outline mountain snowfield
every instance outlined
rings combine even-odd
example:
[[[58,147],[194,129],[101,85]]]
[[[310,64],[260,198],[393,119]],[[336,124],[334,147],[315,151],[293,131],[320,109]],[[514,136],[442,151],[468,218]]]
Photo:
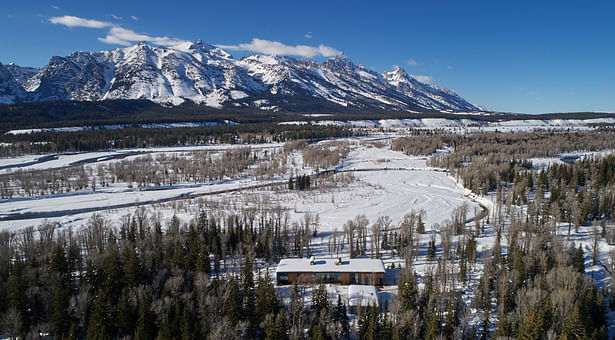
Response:
[[[97,101],[115,99],[144,99],[167,105],[179,105],[187,101],[218,108],[227,107],[243,107],[270,110],[314,111],[320,108],[333,111],[354,110],[387,110],[411,112],[439,111],[444,112],[468,112],[485,111],[480,107],[469,103],[452,91],[441,87],[420,82],[398,66],[393,72],[376,73],[344,56],[335,57],[319,63],[307,58],[299,60],[283,56],[255,55],[237,60],[220,48],[196,40],[171,47],[153,46],[143,42],[128,47],[98,52],[75,52],[65,57],[52,57],[48,65],[39,70],[10,64],[0,64],[0,104],[60,100]]]

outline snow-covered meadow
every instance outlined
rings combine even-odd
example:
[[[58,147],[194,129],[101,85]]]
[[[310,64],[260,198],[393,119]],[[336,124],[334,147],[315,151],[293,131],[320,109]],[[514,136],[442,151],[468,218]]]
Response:
[[[253,189],[242,194],[235,192],[220,193],[222,191],[243,189],[270,183],[285,183],[291,174],[311,174],[316,170],[303,165],[300,150],[288,155],[286,175],[265,179],[256,179],[251,174],[254,166],[243,173],[240,177],[200,184],[188,183],[179,183],[172,186],[132,188],[120,183],[61,194],[29,197],[17,197],[0,200],[0,217],[12,216],[12,220],[0,221],[0,228],[13,230],[28,226],[36,226],[44,220],[59,223],[63,227],[79,228],[92,212],[82,213],[78,210],[96,210],[112,220],[135,209],[135,207],[117,208],[117,206],[135,204],[145,205],[173,199],[182,200],[185,205],[193,204],[196,199],[185,199],[186,197],[219,193],[208,199],[241,199],[245,195],[272,195],[273,201],[287,209],[293,219],[300,219],[304,213],[318,214],[320,218],[319,229],[326,232],[340,231],[345,221],[363,213],[370,221],[374,221],[380,216],[390,216],[396,225],[407,212],[424,210],[426,226],[441,222],[449,217],[452,210],[465,203],[469,205],[471,211],[481,208],[468,196],[468,192],[443,171],[426,167],[426,157],[410,157],[398,152],[389,150],[386,143],[376,146],[372,143],[366,143],[370,138],[351,140],[352,149],[336,170],[353,179],[351,183],[333,190],[320,190],[317,186],[308,191],[297,191],[281,190],[271,194],[271,188]],[[92,161],[84,166],[94,170],[99,165],[118,161],[112,157],[129,152],[136,153],[124,159],[140,157],[143,152],[151,152],[154,159],[156,154],[184,152],[194,150],[226,150],[234,146],[139,149],[59,155],[54,159],[19,168],[24,171],[64,167],[86,159]],[[281,144],[251,146],[252,150],[273,150],[281,148]],[[21,220],[17,214],[25,213],[45,215],[39,218]],[[173,208],[162,209],[163,216],[170,218],[175,212]],[[64,216],[53,217],[53,212],[67,212]],[[5,161],[7,165],[18,162]]]

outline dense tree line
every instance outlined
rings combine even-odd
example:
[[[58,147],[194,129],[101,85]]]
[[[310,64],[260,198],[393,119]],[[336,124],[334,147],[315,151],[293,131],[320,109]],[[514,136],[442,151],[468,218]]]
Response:
[[[268,123],[245,123],[247,124],[175,128],[136,128],[87,130],[71,132],[44,132],[18,135],[6,134],[0,135],[0,157],[11,157],[17,155],[101,150],[108,149],[203,144],[235,144],[240,143],[249,144],[271,142],[282,142],[303,139],[318,139],[336,137],[346,137],[364,134],[365,132],[346,127],[332,126],[303,125]]]
[[[292,174],[288,182],[288,189],[291,190],[298,190],[302,191],[308,189],[310,189],[311,183],[310,176],[308,175],[298,175],[295,181],[295,179],[293,178]]]
[[[48,333],[54,338],[71,338],[105,339],[124,338],[151,339],[248,338],[267,339],[304,338],[303,329],[310,328],[310,334],[334,334],[328,338],[339,338],[339,334],[349,334],[345,305],[331,306],[326,298],[318,300],[310,307],[304,305],[302,292],[295,288],[290,305],[284,306],[274,290],[268,272],[257,271],[256,262],[269,261],[282,256],[290,256],[292,246],[285,241],[293,238],[288,219],[281,209],[266,212],[247,209],[244,213],[223,215],[203,212],[187,223],[174,216],[164,226],[159,216],[140,208],[133,213],[122,217],[119,226],[113,226],[100,215],[93,215],[83,229],[77,232],[59,229],[57,225],[47,224],[13,233],[0,232],[0,294],[6,298],[0,299],[0,331],[7,335],[37,338],[39,334]],[[299,224],[312,231],[313,221],[307,220]],[[336,315],[334,324],[329,321],[329,315]]]
[[[538,157],[558,157],[563,153],[570,152],[597,151],[615,149],[615,131],[602,129],[597,131],[559,132],[478,133],[462,135],[453,134],[425,135],[426,139],[434,138],[450,149],[451,153],[433,155],[430,159],[430,165],[447,169],[455,176],[462,180],[465,186],[478,194],[485,194],[496,189],[501,183],[512,183],[517,174],[532,168],[532,163],[527,159]]]
[[[450,148],[451,153],[432,156],[431,165],[446,168],[459,178],[466,187],[479,194],[496,191],[496,204],[491,222],[497,234],[493,248],[478,254],[475,241],[485,230],[475,218],[475,228],[456,222],[454,216],[443,226],[433,226],[441,232],[439,244],[432,238],[426,246],[427,259],[436,262],[436,270],[422,279],[412,272],[412,261],[405,260],[407,265],[400,281],[398,298],[393,319],[393,332],[401,332],[394,337],[413,339],[501,338],[534,339],[606,339],[606,307],[615,305],[612,289],[597,289],[592,279],[584,275],[586,257],[591,257],[591,264],[600,264],[598,257],[598,242],[602,237],[611,242],[613,211],[615,156],[588,158],[569,164],[554,164],[542,169],[534,168],[528,157],[557,157],[560,153],[574,151],[595,151],[615,148],[610,131],[570,133],[532,133],[423,136]],[[472,307],[479,311],[480,322],[467,320],[464,308],[457,298],[461,292],[458,287],[464,287],[472,283],[471,272],[478,265],[482,265],[482,273],[475,289]],[[569,238],[571,228],[593,224],[592,246],[584,249],[566,241],[566,235],[559,234],[557,224],[567,221]],[[398,151],[419,150],[431,143],[415,138],[408,138],[396,143]],[[416,248],[400,252],[403,257],[416,253]],[[424,282],[424,288],[418,288],[418,281]],[[506,252],[501,246],[506,241]]]
[[[0,175],[0,198],[6,198],[25,196],[36,196],[52,194],[57,194],[85,189],[91,184],[88,172],[83,165],[79,165],[60,169],[36,170],[27,172],[19,170],[11,173]]]
[[[234,178],[257,161],[258,155],[248,147],[243,147],[221,152],[195,151],[185,155],[172,155],[160,154],[154,157],[150,155],[139,157],[133,160],[127,160],[111,163],[107,166],[98,165],[97,174],[100,184],[104,185],[109,182],[128,182],[131,187],[133,182],[139,187],[168,185],[170,186],[179,183],[202,183],[219,180],[226,178]]]
[[[67,100],[49,101],[33,103],[0,104],[0,130],[20,128],[66,126],[75,126],[147,122],[163,123],[170,122],[192,122],[232,120],[238,122],[269,122],[307,120],[314,120],[304,113],[313,112],[328,112],[328,118],[334,120],[365,120],[400,119],[445,118],[454,120],[469,119],[476,119],[476,115],[471,113],[467,114],[435,112],[421,112],[417,113],[371,110],[367,112],[360,108],[344,107],[323,101],[315,103],[313,98],[303,104],[299,98],[295,98],[294,102],[278,105],[282,109],[273,115],[269,112],[252,108],[228,107],[220,109],[197,104],[187,101],[178,106],[165,106],[146,100],[71,101]],[[535,115],[504,113],[492,113],[479,117],[483,121],[494,122],[504,120],[535,119],[539,120],[558,119],[586,119],[610,117],[609,113],[579,112],[577,113],[556,113]]]
[[[496,241],[490,249],[477,250],[477,238],[484,233],[479,223],[472,227],[463,223],[455,225],[454,216],[441,227],[435,226],[440,232],[440,242],[429,241],[429,247],[434,246],[434,256],[426,259],[433,264],[433,270],[420,276],[413,271],[414,255],[427,245],[409,242],[400,253],[406,264],[399,280],[397,297],[393,305],[369,310],[359,318],[359,335],[361,339],[485,339],[490,338],[515,339],[608,339],[606,331],[606,311],[608,290],[597,289],[591,277],[584,276],[584,252],[579,246],[569,245],[551,229],[542,226],[533,218],[520,215],[512,220],[509,229],[497,228]],[[412,227],[405,226],[410,239],[417,239],[416,224]],[[473,287],[473,299],[465,302],[462,295],[469,287]],[[483,267],[478,278],[471,278],[471,274],[477,266]],[[502,242],[506,242],[506,252],[502,248]]]
[[[162,153],[153,157],[149,154],[129,160],[123,160],[86,168],[83,164],[56,169],[35,170],[26,172],[20,170],[0,176],[0,194],[2,198],[8,198],[16,196],[32,196],[52,194],[56,194],[89,188],[94,191],[99,188],[108,186],[113,183],[126,183],[128,187],[170,186],[180,183],[202,183],[236,177],[259,159],[257,153],[252,151],[248,146],[221,152],[197,151],[186,153],[169,155]],[[264,164],[257,167],[254,176],[261,177],[268,176],[282,172],[278,156],[272,159],[271,155],[263,160]]]
[[[338,165],[340,161],[346,158],[350,150],[348,143],[337,141],[332,143],[320,144],[314,144],[305,146],[302,151],[303,163],[308,166],[314,167],[317,171],[320,169],[328,169]]]
[[[400,151],[407,155],[433,155],[437,150],[442,148],[443,144],[442,138],[438,135],[434,135],[429,131],[421,133],[417,132],[416,135],[406,137],[398,138],[392,141],[391,145],[391,149],[395,151]]]

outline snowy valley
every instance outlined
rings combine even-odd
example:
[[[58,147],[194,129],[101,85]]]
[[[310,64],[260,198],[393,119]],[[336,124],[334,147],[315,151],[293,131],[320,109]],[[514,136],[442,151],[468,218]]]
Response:
[[[594,334],[615,335],[612,284],[615,248],[610,170],[597,177],[593,171],[611,163],[615,146],[612,131],[595,124],[613,124],[608,118],[597,121],[516,121],[493,124],[437,119],[339,122],[315,121],[312,126],[342,126],[363,131],[362,136],[276,142],[151,147],[1,158],[0,228],[6,252],[29,259],[27,242],[42,244],[56,238],[68,257],[71,244],[81,243],[90,265],[104,269],[107,249],[121,249],[119,263],[128,276],[130,255],[144,268],[156,261],[172,262],[173,272],[163,275],[163,293],[178,297],[156,302],[144,310],[162,332],[168,326],[164,313],[173,313],[164,303],[182,303],[197,316],[201,308],[222,308],[221,317],[212,317],[196,334],[218,334],[216,329],[238,334],[277,334],[275,329],[291,337],[318,332],[334,337],[360,337],[374,327],[391,336],[408,326],[408,338],[429,338],[438,334],[451,338],[512,335],[532,331],[527,325],[541,308],[552,312],[551,335],[568,332],[569,321],[579,309],[603,301],[605,327]],[[362,297],[361,286],[328,285],[275,285],[276,265],[282,258],[323,259],[381,258],[386,268],[382,288],[377,290],[377,298]],[[258,299],[270,288],[281,305],[266,311],[258,322],[229,311],[227,290],[233,288],[237,284],[242,294],[236,308],[246,308],[246,293]],[[155,293],[141,290],[158,273],[145,274],[125,284],[127,309],[137,312],[144,298],[157,300]],[[152,245],[147,245],[151,237],[170,247],[164,258],[155,261]],[[79,267],[68,273],[71,281],[89,274],[89,267]],[[198,306],[179,296],[208,296],[209,302]],[[72,319],[82,332],[90,332],[89,324]],[[339,306],[364,305],[339,315]],[[196,254],[191,241],[201,245]],[[576,162],[569,165],[566,156],[572,156]],[[535,279],[544,282],[542,287],[534,286]],[[378,305],[376,315],[369,305]]]

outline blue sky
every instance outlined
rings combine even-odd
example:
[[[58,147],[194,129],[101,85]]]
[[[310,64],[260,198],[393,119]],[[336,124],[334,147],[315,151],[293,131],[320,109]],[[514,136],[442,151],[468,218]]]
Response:
[[[226,45],[235,57],[253,53],[239,48],[275,53],[281,51],[313,56],[317,61],[341,51],[355,62],[379,72],[401,66],[412,74],[454,90],[469,101],[498,111],[531,113],[587,111],[615,111],[615,1],[461,1],[348,2],[336,1],[138,1],[27,1],[3,0],[0,5],[0,62],[41,67],[54,55],[64,56],[74,51],[112,49],[142,38],[163,44],[177,40],[201,40],[213,44]]]

